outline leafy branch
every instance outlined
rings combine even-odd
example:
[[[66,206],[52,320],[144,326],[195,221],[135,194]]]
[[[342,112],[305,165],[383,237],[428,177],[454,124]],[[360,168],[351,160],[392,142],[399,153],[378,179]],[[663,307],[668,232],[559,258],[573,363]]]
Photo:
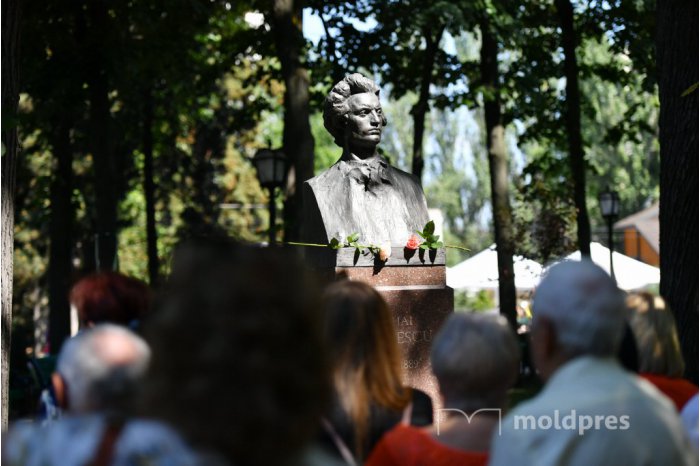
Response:
[[[419,248],[423,250],[443,248],[445,244],[441,241],[439,241],[440,235],[435,235],[435,226],[434,221],[430,220],[424,227],[423,232],[417,231],[416,232],[419,236],[423,238],[423,242],[420,244]]]

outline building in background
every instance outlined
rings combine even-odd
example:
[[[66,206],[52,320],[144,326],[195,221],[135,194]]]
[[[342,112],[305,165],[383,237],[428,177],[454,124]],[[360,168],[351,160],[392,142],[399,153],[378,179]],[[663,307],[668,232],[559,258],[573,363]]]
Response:
[[[658,267],[660,262],[659,259],[659,203],[657,202],[648,208],[620,220],[614,224],[614,230],[622,239],[622,252],[626,255],[653,266]]]

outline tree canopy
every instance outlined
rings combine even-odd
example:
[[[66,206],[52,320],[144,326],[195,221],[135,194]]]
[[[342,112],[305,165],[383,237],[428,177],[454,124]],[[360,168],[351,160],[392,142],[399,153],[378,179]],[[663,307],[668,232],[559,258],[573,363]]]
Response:
[[[391,162],[421,178],[429,204],[443,212],[446,241],[478,251],[496,240],[505,266],[515,252],[545,262],[580,247],[588,221],[593,239],[599,239],[603,224],[596,196],[608,186],[620,193],[622,217],[662,199],[662,244],[678,244],[669,240],[672,204],[688,193],[673,186],[674,123],[667,102],[688,91],[678,105],[696,102],[688,115],[697,121],[697,74],[677,80],[670,78],[686,62],[679,58],[684,42],[656,32],[657,20],[672,28],[684,12],[651,0],[594,2],[489,0],[420,2],[411,0],[316,1],[250,0],[241,2],[178,0],[165,1],[47,0],[25,8],[18,23],[22,38],[13,56],[21,73],[17,88],[18,112],[6,112],[3,86],[3,145],[9,128],[17,130],[21,149],[16,160],[13,314],[19,342],[31,341],[34,352],[57,352],[69,326],[68,289],[79,276],[98,269],[117,269],[155,284],[168,270],[171,249],[179,240],[197,234],[226,234],[250,242],[262,242],[271,227],[280,239],[299,239],[302,181],[336,161],[341,152],[323,127],[320,104],[330,87],[347,73],[359,71],[374,77],[382,86],[382,102],[390,121],[381,148]],[[266,206],[269,194],[259,186],[250,160],[259,148],[282,147],[292,166],[285,186],[275,200],[286,213],[278,225],[270,226]],[[672,303],[678,316],[693,314],[697,346],[697,283],[684,292],[663,280],[662,292],[693,295]],[[303,8],[321,23],[320,40],[314,43],[303,37]],[[676,276],[672,269],[673,254],[662,261],[662,277]],[[696,149],[682,146],[685,161],[698,159]],[[464,252],[450,251],[449,264],[466,258]],[[497,174],[505,190],[490,191]],[[6,166],[14,159],[3,157],[3,184]],[[663,59],[660,63],[655,53],[654,38]],[[697,226],[697,208],[688,214]],[[697,189],[697,179],[683,181]],[[697,52],[691,67],[697,70]]]

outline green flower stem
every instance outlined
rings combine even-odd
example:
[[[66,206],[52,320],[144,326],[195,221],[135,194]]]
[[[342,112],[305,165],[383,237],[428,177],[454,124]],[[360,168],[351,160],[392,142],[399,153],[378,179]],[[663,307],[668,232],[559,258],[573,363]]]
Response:
[[[330,246],[327,244],[310,243],[298,242],[287,242],[283,244],[296,246],[315,247],[319,247],[326,248]],[[357,248],[363,249],[367,249],[371,252],[374,252],[374,250],[379,250],[380,248],[379,246],[371,245],[359,245],[358,243]],[[472,251],[469,249],[461,246],[453,245],[444,245],[445,248],[450,248],[462,250],[468,252]],[[342,247],[351,247],[353,246],[345,245]]]
[[[300,246],[316,247],[320,247],[327,248],[329,244],[321,244],[313,243],[293,242],[286,242],[285,244],[289,245]]]

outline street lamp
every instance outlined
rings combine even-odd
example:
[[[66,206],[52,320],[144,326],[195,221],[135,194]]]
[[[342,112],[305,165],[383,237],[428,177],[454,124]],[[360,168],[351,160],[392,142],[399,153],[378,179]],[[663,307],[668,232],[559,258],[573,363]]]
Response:
[[[269,190],[269,206],[270,218],[269,245],[273,246],[276,242],[275,232],[276,216],[275,188],[283,186],[286,178],[287,169],[286,156],[281,150],[276,150],[265,148],[257,151],[253,159],[253,163],[257,171],[257,175],[260,185]]]
[[[614,250],[613,235],[613,224],[619,213],[620,203],[618,192],[612,191],[607,186],[604,191],[599,194],[599,203],[601,212],[603,217],[607,222],[608,234],[608,240],[610,255],[610,275],[615,280],[615,276],[613,266],[613,254]]]

